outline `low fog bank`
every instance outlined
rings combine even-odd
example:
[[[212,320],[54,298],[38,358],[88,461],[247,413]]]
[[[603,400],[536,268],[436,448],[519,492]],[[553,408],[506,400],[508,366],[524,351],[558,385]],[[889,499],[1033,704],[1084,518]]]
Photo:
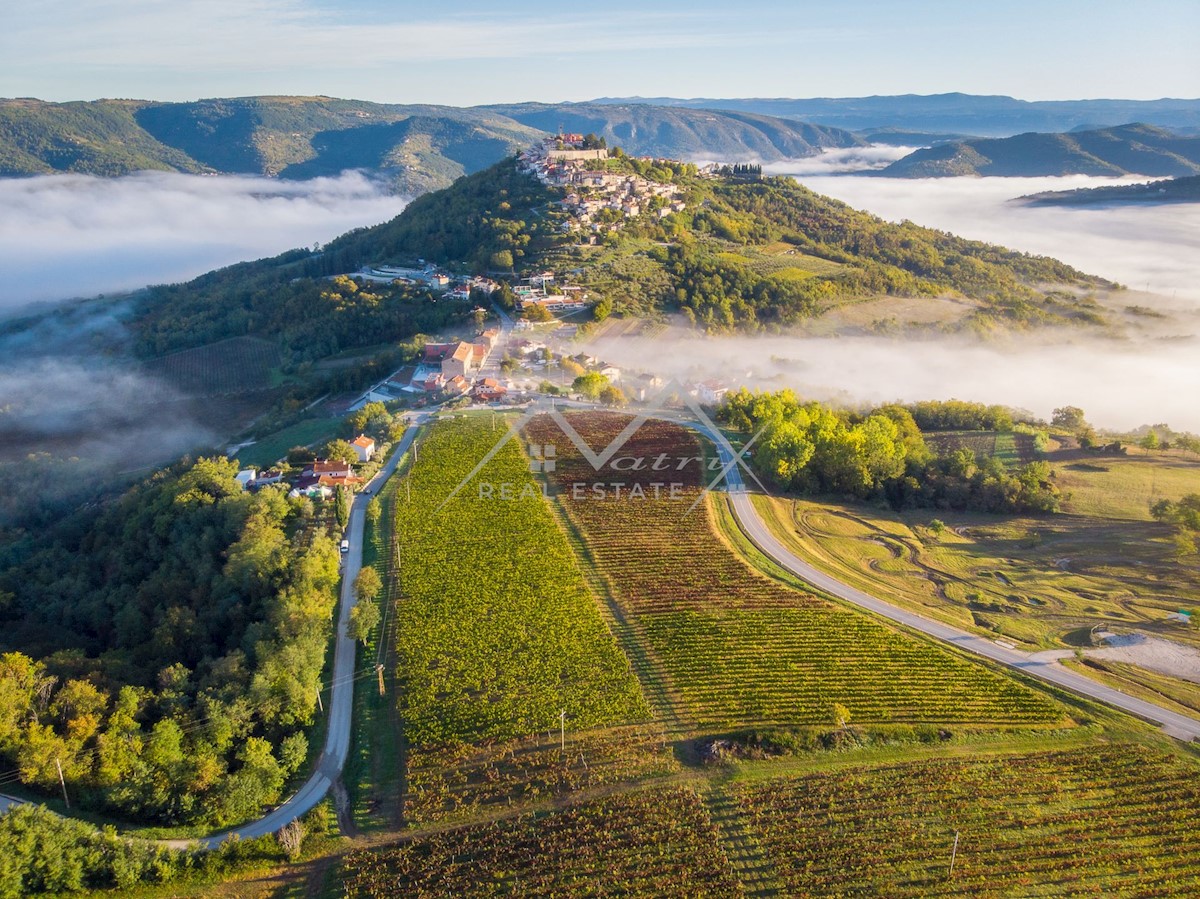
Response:
[[[1027,252],[1055,257],[1081,270],[1141,290],[1159,294],[1159,306],[1195,308],[1200,299],[1200,204],[1120,205],[1081,208],[1033,206],[1012,202],[1016,197],[1038,192],[1144,182],[1149,179],[1077,176],[1028,178],[983,178],[897,179],[856,175],[822,176],[806,165],[776,166],[777,173],[793,174],[805,186],[892,221],[905,220]]]
[[[353,228],[386,221],[401,212],[407,200],[387,193],[384,186],[356,172],[305,181],[283,181],[259,177],[190,175],[149,172],[118,178],[103,178],[81,175],[56,175],[0,180],[0,285],[0,314],[31,303],[141,288],[149,284],[184,280],[219,267],[329,240]]]
[[[1033,342],[1003,348],[954,340],[913,341],[868,337],[820,338],[779,337],[743,338],[615,338],[591,342],[589,350],[615,365],[635,371],[650,367],[660,376],[682,380],[718,378],[729,384],[772,390],[790,387],[806,398],[832,401],[853,407],[899,401],[954,398],[1015,406],[1048,420],[1055,406],[1080,405],[1096,427],[1123,430],[1164,421],[1177,429],[1200,433],[1200,367],[1196,362],[1200,344],[1194,340],[1141,345]]]
[[[44,452],[56,457],[78,456],[90,465],[124,471],[165,461],[197,447],[214,445],[218,438],[191,419],[187,400],[172,388],[128,364],[120,368],[95,357],[72,359],[45,357],[26,361],[19,365],[0,365],[0,461],[11,461]]]
[[[864,147],[828,149],[816,156],[770,163],[763,166],[764,173],[774,175],[815,176],[878,170],[883,168],[915,151],[917,147],[889,146],[878,143]]]

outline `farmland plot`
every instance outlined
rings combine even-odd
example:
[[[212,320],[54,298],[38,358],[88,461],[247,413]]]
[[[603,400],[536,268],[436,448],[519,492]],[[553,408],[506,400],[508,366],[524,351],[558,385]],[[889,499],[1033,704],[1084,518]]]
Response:
[[[559,728],[561,711],[570,730],[640,721],[649,716],[636,680],[603,621],[567,543],[539,493],[509,500],[482,499],[473,486],[442,505],[499,436],[483,418],[438,423],[420,447],[407,484],[396,485],[395,528],[400,595],[396,611],[398,702],[409,744],[420,748],[511,739]],[[508,443],[479,476],[492,483],[533,484],[527,462],[516,443]]]
[[[346,894],[353,899],[400,896],[434,899],[465,896],[551,896],[592,897],[616,896],[695,897],[738,897],[744,895],[699,797],[691,790],[679,788],[635,792],[578,805],[547,816],[526,815],[515,819],[422,837],[385,850],[353,852],[345,862]]]
[[[1194,826],[1200,803],[1196,765],[1158,751],[1127,744],[1107,744],[1080,749],[988,758],[931,760],[773,780],[739,788],[738,796],[749,829],[756,834],[793,895],[815,896],[935,897],[940,896],[1037,896],[1194,897],[1200,878],[1200,831]],[[952,877],[949,868],[956,831],[959,836]]]
[[[585,536],[589,554],[610,582],[632,630],[659,666],[682,720],[704,730],[742,726],[831,723],[834,704],[844,705],[860,721],[1021,725],[1062,721],[1063,711],[1043,695],[983,666],[893,630],[858,613],[775,582],[751,569],[718,535],[705,501],[689,513],[703,473],[699,464],[674,468],[595,472],[567,447],[559,449],[555,477],[561,502]],[[701,455],[695,439],[682,428],[663,422],[649,422],[620,450],[623,457],[684,459]],[[570,489],[581,478],[630,484],[670,480],[683,484],[679,498],[603,498]],[[569,419],[592,447],[602,447],[626,425],[627,417],[588,412]],[[548,418],[531,424],[533,442],[565,444]]]

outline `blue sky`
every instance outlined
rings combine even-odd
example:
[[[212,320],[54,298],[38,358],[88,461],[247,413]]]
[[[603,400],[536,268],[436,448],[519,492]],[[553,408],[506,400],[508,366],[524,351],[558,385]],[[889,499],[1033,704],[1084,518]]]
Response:
[[[579,100],[602,96],[808,97],[956,91],[1013,95],[1026,99],[1200,97],[1200,2],[1196,0],[1010,0],[1000,3],[846,0],[842,3],[763,0],[640,3],[627,0],[532,2],[333,0],[17,0],[6,6],[0,38],[0,96],[34,96],[52,100],[130,97],[170,100],[261,94],[321,94],[389,102],[425,102],[461,105],[522,100]]]

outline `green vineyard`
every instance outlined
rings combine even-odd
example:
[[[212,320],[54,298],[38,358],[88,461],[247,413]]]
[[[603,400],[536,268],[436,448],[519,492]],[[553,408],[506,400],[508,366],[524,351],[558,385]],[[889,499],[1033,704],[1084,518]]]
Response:
[[[379,899],[399,896],[428,899],[468,896],[557,896],[568,897],[648,896],[684,899],[712,897],[731,899],[743,895],[699,796],[689,789],[662,789],[630,793],[583,804],[546,816],[526,815],[512,820],[419,838],[385,850],[353,852],[345,861],[346,893],[352,899]]]
[[[570,729],[643,720],[649,715],[636,680],[600,616],[565,539],[539,493],[512,500],[481,499],[474,485],[446,502],[451,493],[500,436],[484,418],[437,423],[421,446],[407,483],[396,486],[395,531],[400,594],[396,614],[399,702],[408,741],[417,747],[507,739],[559,728],[561,711]],[[479,477],[489,483],[533,484],[528,465],[517,444],[509,442]]]
[[[775,780],[739,790],[738,799],[748,828],[755,832],[792,895],[877,897],[1006,896],[1191,897],[1200,886],[1200,832],[1194,824],[1200,809],[1200,788],[1195,767],[1176,758],[1135,745],[1119,744],[1006,757],[925,761]]]
[[[895,631],[860,614],[780,584],[752,570],[718,535],[705,501],[691,511],[703,471],[701,463],[682,464],[701,455],[695,437],[679,426],[654,420],[643,425],[619,451],[623,458],[663,459],[658,472],[651,465],[639,470],[596,471],[569,446],[560,449],[554,475],[563,505],[584,536],[589,553],[610,583],[634,633],[660,668],[684,719],[696,728],[832,723],[833,704],[844,705],[858,721],[925,723],[955,722],[1005,725],[1059,722],[1064,712],[1044,696],[981,665]],[[659,499],[601,498],[571,488],[574,483],[595,481],[635,483],[678,482],[683,496],[671,500],[663,489]],[[593,448],[602,447],[620,432],[629,418],[605,413],[572,414],[568,420]],[[533,443],[567,444],[552,421],[540,418],[529,427]]]

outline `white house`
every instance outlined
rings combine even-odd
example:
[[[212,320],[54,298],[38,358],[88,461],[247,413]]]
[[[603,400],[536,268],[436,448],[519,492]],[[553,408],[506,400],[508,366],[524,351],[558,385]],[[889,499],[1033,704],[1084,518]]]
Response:
[[[244,490],[249,484],[255,480],[257,473],[256,469],[252,468],[248,468],[238,472],[234,477]]]
[[[359,461],[362,463],[369,461],[374,455],[376,447],[375,441],[365,435],[359,435],[351,444],[358,456]]]

